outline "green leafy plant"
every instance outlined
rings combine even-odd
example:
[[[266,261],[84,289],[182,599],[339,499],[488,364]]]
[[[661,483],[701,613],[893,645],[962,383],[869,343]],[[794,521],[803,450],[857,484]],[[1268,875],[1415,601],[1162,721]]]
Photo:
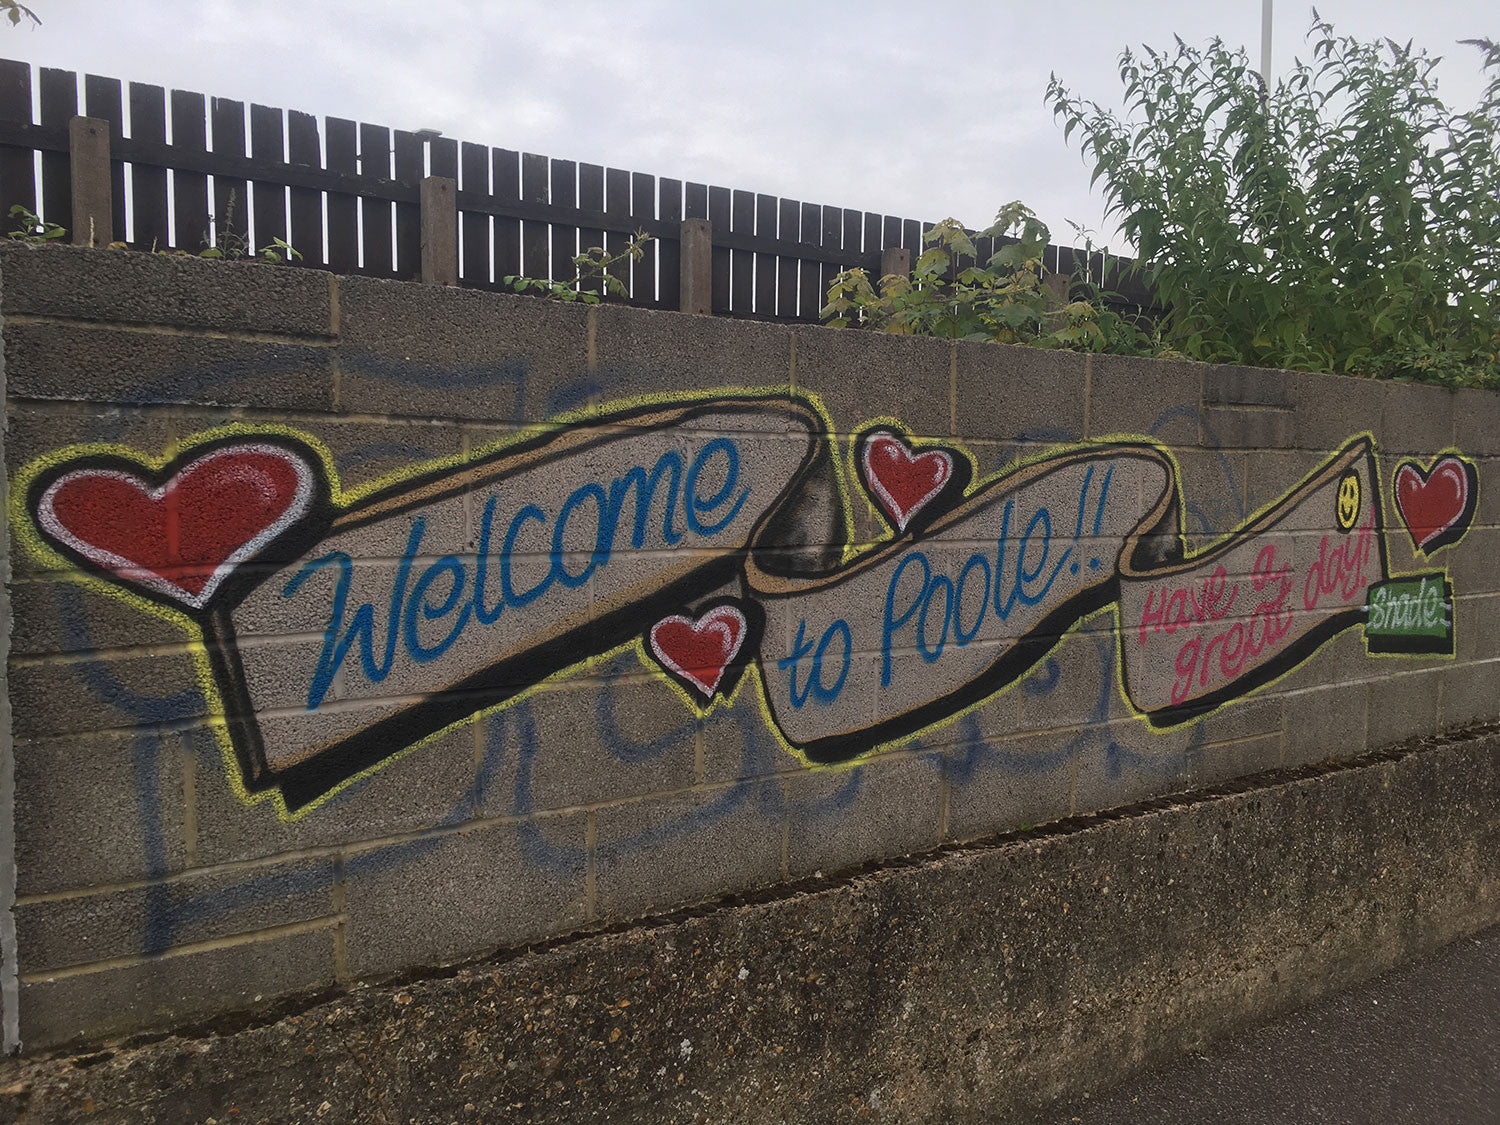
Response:
[[[226,199],[225,214],[222,221],[211,215],[209,219],[217,224],[216,236],[211,240],[205,231],[203,238],[204,248],[199,252],[198,257],[209,259],[236,260],[250,257],[250,246],[247,234],[236,230],[234,224],[234,214],[237,202],[237,192],[231,188]]]
[[[278,264],[302,259],[302,254],[280,237],[274,237],[256,248],[252,248],[248,236],[234,228],[233,217],[236,201],[236,194],[232,189],[227,196],[225,219],[219,226],[216,239],[210,244],[206,232],[203,240],[206,246],[197,254],[200,258],[218,260],[254,260],[272,264]]]
[[[598,304],[602,295],[629,298],[629,288],[619,274],[620,268],[628,263],[642,260],[647,246],[654,238],[638,230],[621,250],[612,254],[597,245],[572,258],[576,276],[570,281],[558,281],[521,275],[507,275],[502,280],[503,285],[518,293],[526,293],[571,303]]]
[[[843,271],[832,279],[821,315],[831,327],[856,327],[898,334],[927,335],[1093,351],[1139,350],[1144,338],[1135,325],[1106,306],[1103,296],[1082,280],[1048,274],[1041,261],[1051,233],[1029,208],[1015,201],[1002,208],[989,228],[971,235],[957,219],[947,218],[924,233],[924,248],[908,275],[888,274],[875,283],[861,267]],[[1010,239],[981,264],[975,239]]]
[[[273,237],[269,243],[263,244],[256,250],[256,257],[261,260],[273,264],[279,264],[296,260],[301,260],[302,254],[280,237]]]
[[[1074,97],[1053,76],[1046,95],[1068,138],[1075,133],[1124,235],[1137,246],[1145,278],[1167,310],[1160,326],[1164,344],[1194,359],[1486,386],[1500,386],[1500,74],[1500,45],[1475,39],[1487,83],[1474,110],[1451,112],[1439,98],[1432,70],[1438,60],[1407,44],[1340,37],[1314,12],[1310,57],[1268,91],[1244,54],[1215,40],[1201,50],[1178,41],[1171,53],[1125,51],[1119,65],[1126,115]]]
[[[29,242],[44,243],[54,241],[65,237],[67,233],[66,229],[55,223],[45,221],[22,204],[15,204],[10,209],[9,214],[15,226],[8,234],[9,239]]]
[[[12,26],[19,26],[23,19],[29,20],[33,26],[40,26],[41,20],[30,7],[16,0],[0,0],[0,15],[9,20]]]

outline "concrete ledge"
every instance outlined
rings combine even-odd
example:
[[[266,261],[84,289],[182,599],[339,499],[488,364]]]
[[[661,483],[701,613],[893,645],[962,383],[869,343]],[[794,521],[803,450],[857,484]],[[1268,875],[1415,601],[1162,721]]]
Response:
[[[0,1108],[33,1123],[67,1121],[87,1112],[112,1121],[244,1120],[345,1122],[410,1120],[645,1121],[1012,1120],[1097,1088],[1257,1019],[1358,981],[1500,920],[1500,734],[1490,729],[1461,739],[1429,740],[1393,754],[1085,818],[836,880],[816,880],[788,898],[721,906],[559,944],[434,978],[359,989],[293,1014],[81,1057],[9,1061],[0,1070]]]
[[[273,266],[253,261],[232,262],[204,260],[193,256],[165,255],[47,245],[7,243],[0,245],[0,272],[4,273],[3,307],[6,317],[28,314],[165,326],[220,332],[266,332],[286,336],[333,336],[329,273],[295,266]]]

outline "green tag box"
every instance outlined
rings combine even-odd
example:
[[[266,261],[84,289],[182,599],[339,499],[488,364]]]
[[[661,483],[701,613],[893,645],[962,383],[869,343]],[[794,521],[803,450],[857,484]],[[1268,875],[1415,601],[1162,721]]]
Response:
[[[1376,654],[1452,655],[1454,651],[1453,634],[1453,587],[1444,572],[1433,572],[1406,576],[1372,584],[1367,593],[1365,634],[1368,652]]]

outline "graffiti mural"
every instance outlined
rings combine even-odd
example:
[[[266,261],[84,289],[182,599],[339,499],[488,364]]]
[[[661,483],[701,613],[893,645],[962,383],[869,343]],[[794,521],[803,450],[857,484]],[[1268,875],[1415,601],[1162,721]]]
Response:
[[[1453,588],[1444,571],[1393,576],[1386,557],[1384,503],[1373,438],[1359,434],[1283,495],[1202,552],[1186,549],[1180,471],[1167,448],[1136,435],[1057,447],[1026,463],[983,478],[963,445],[916,441],[897,419],[870,420],[841,447],[816,396],[782,392],[660,397],[574,415],[467,457],[422,462],[395,477],[346,493],[316,436],[282,427],[232,427],[204,433],[157,459],[120,447],[72,447],[38,461],[21,474],[12,520],[34,552],[189,630],[243,795],[272,797],[289,817],[447,729],[514,703],[540,684],[628,654],[672,684],[691,716],[751,691],[779,745],[810,764],[842,764],[962,718],[1036,669],[1081,620],[1106,609],[1114,613],[1119,696],[1151,730],[1180,726],[1274,682],[1342,631],[1362,626],[1370,654],[1453,654]],[[1391,499],[1418,552],[1428,556],[1460,540],[1473,517],[1479,486],[1473,464],[1447,450],[1429,465],[1401,463]],[[851,488],[865,494],[887,525],[877,542],[854,546]]]

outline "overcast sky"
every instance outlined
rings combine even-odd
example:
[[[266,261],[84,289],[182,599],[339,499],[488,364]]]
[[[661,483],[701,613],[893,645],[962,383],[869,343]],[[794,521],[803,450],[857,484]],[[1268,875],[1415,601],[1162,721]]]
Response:
[[[1261,0],[1024,3],[947,0],[860,3],[642,0],[31,0],[44,25],[0,30],[1,54],[26,61],[409,129],[431,127],[453,138],[923,220],[954,215],[972,225],[984,224],[1010,199],[1025,200],[1068,242],[1070,220],[1109,231],[1075,146],[1069,149],[1042,100],[1050,71],[1077,93],[1118,106],[1117,55],[1127,45],[1170,47],[1173,34],[1200,44],[1215,34],[1259,57]],[[1477,54],[1458,39],[1500,36],[1500,5],[1493,0],[1323,0],[1318,10],[1343,33],[1410,39],[1447,58],[1439,77],[1448,104],[1471,104],[1479,89]],[[1274,60],[1279,71],[1302,51],[1312,9],[1307,4],[1276,0]]]

